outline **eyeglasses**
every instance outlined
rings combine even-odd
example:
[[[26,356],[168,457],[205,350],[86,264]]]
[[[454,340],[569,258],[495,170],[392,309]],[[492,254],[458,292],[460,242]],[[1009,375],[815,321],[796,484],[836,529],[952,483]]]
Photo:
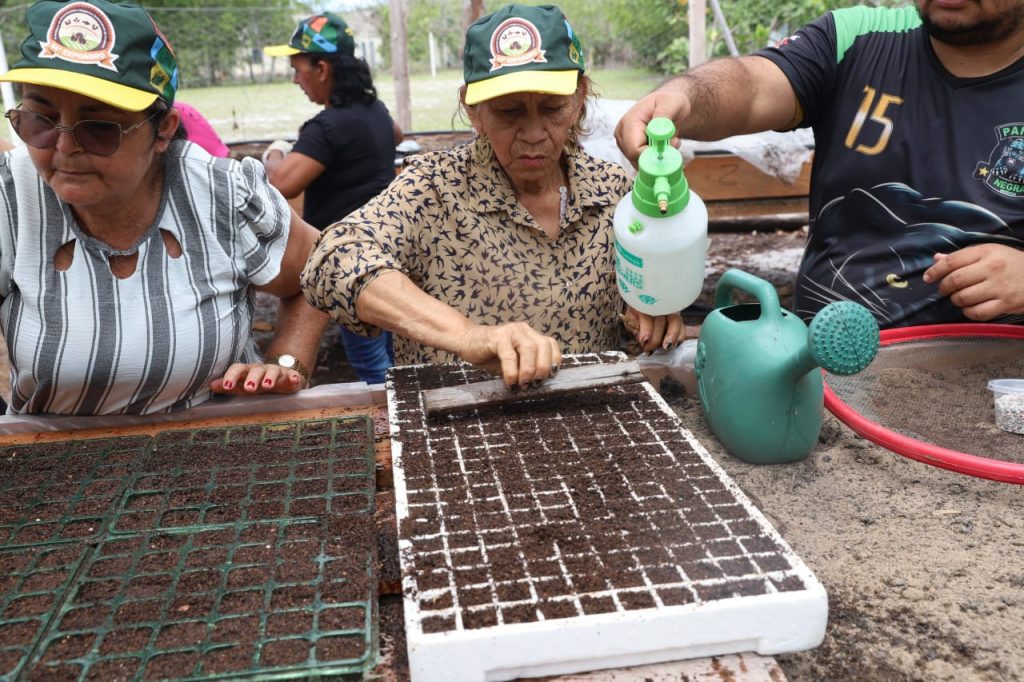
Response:
[[[27,144],[38,149],[51,149],[55,147],[61,132],[68,132],[85,152],[100,156],[110,156],[118,150],[124,136],[143,126],[160,112],[155,112],[144,120],[125,128],[113,121],[91,120],[82,120],[69,127],[58,125],[48,117],[35,112],[19,109],[11,109],[4,114],[17,134]]]

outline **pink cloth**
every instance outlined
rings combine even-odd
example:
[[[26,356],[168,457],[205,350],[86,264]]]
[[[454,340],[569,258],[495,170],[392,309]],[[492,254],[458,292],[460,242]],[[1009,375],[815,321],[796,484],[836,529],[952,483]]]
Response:
[[[174,107],[180,112],[182,121],[190,141],[200,146],[214,156],[226,158],[229,154],[229,150],[204,116],[196,109],[190,105],[176,100]]]

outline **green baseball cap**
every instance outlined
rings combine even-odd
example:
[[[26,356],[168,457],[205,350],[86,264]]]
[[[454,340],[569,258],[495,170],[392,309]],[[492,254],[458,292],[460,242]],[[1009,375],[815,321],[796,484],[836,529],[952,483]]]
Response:
[[[144,9],[138,5],[100,0],[69,2],[54,0],[41,0],[28,7],[25,21],[31,33],[21,45],[21,58],[5,73],[0,75],[0,81],[27,83],[53,87],[81,94],[125,110],[136,111],[147,109],[158,97],[172,105],[178,85],[178,67],[171,45]]]
[[[477,20],[467,31],[464,54],[464,76],[467,86],[465,100],[470,105],[515,92],[534,92],[569,96],[576,91],[579,74],[585,71],[583,51],[579,40],[562,11],[556,6],[530,6],[511,4]]]
[[[287,44],[264,47],[264,52],[270,56],[289,56],[302,53],[337,53],[343,55],[353,56],[355,51],[355,43],[352,30],[342,18],[330,12],[311,16],[301,21]]]

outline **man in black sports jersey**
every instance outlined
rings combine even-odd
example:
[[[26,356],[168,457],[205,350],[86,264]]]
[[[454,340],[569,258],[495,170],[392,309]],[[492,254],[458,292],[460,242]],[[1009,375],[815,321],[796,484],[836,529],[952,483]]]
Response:
[[[620,121],[615,135],[624,153],[635,161],[645,143],[644,126],[653,116],[671,117],[683,136],[704,141],[759,131],[812,127],[816,138],[810,201],[810,231],[794,294],[794,310],[806,319],[832,300],[855,300],[872,310],[882,327],[973,321],[1024,322],[1024,0],[916,0],[916,7],[884,8],[853,7],[830,12],[773,47],[745,57],[716,60],[673,79],[637,103]]]

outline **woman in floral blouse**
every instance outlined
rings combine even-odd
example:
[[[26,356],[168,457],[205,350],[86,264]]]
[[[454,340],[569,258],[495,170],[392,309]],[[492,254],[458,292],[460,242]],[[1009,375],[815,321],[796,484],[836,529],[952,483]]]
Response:
[[[558,8],[509,5],[477,21],[467,32],[462,103],[478,135],[476,141],[449,151],[417,156],[387,190],[342,221],[325,230],[304,271],[302,282],[308,300],[350,329],[369,336],[381,328],[394,331],[397,364],[465,361],[499,371],[508,386],[524,386],[552,375],[563,353],[596,352],[620,347],[623,304],[617,290],[614,269],[612,218],[615,207],[631,186],[629,176],[618,166],[589,157],[577,144],[589,89],[579,40]],[[684,338],[680,315],[649,317],[626,308],[625,319],[643,351],[675,345]]]

